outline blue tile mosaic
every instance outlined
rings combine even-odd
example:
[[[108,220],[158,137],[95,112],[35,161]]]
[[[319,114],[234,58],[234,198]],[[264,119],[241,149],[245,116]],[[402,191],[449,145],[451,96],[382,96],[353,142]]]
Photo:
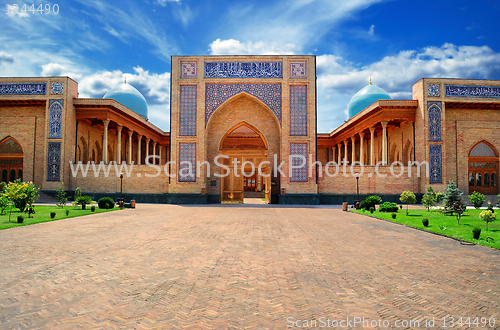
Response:
[[[197,76],[197,62],[182,62],[181,65],[181,78],[196,78]]]
[[[468,97],[489,98],[500,98],[500,86],[476,86],[454,85],[445,85],[445,95],[448,97]]]
[[[51,95],[62,95],[64,90],[64,82],[52,82],[51,85]]]
[[[46,83],[0,83],[0,95],[46,95]]]
[[[429,130],[429,141],[441,141],[441,114],[442,102],[431,102],[427,102],[428,115],[429,125],[428,124]]]
[[[48,142],[48,154],[47,181],[60,181],[60,168],[61,156],[60,158],[61,152],[61,142]]]
[[[430,145],[429,148],[430,170],[430,183],[442,183],[442,152],[441,145]]]
[[[179,143],[179,153],[178,182],[196,182],[196,143]]]
[[[49,124],[49,139],[61,139],[62,121],[62,115],[64,104],[64,100],[56,99],[58,100],[52,99],[49,102],[49,109],[50,113]]]
[[[292,174],[290,178],[290,182],[308,182],[308,147],[307,143],[290,143],[290,155],[303,156],[305,159],[305,165],[299,168],[292,168]],[[299,166],[303,163],[303,159],[298,157],[293,157],[292,162],[292,166]]]
[[[293,78],[306,78],[307,76],[307,63],[305,62],[291,62],[290,65],[290,77]]]
[[[219,106],[232,97],[242,92],[245,92],[257,98],[269,107],[277,117],[281,124],[282,110],[281,95],[282,91],[281,84],[206,84],[205,113],[205,119],[207,124],[211,116]]]
[[[180,94],[179,117],[179,136],[196,136],[197,98],[197,85],[180,85]]]
[[[307,86],[290,86],[290,136],[307,136]]]
[[[428,96],[431,97],[439,97],[440,95],[440,84],[428,84]]]
[[[205,78],[283,78],[282,62],[278,61],[270,61],[266,62],[205,62],[205,67],[204,74]]]

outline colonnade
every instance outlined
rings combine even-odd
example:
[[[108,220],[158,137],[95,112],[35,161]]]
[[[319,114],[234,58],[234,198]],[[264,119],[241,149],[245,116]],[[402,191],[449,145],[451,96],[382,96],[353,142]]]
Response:
[[[363,165],[369,165],[374,166],[376,165],[375,158],[375,126],[369,127],[370,134],[369,159],[365,159],[365,129],[357,133],[334,146],[334,159],[336,150],[337,159],[336,160],[338,164],[344,164],[343,160],[351,164],[356,161],[356,135],[359,135],[359,143],[360,141],[359,152],[360,157],[359,162]],[[387,128],[388,121],[381,122],[382,130],[382,165],[388,165],[388,156],[387,149],[388,151]],[[351,142],[351,154],[349,158],[348,146]],[[344,157],[342,157],[342,148],[344,148]]]
[[[127,164],[132,164],[133,144],[133,134],[136,133],[137,143],[137,157],[134,164],[143,164],[143,158],[141,154],[142,144],[142,138],[145,137],[145,152],[144,159],[151,155],[159,156],[159,158],[153,159],[150,160],[150,164],[161,164],[162,158],[163,146],[149,137],[146,137],[139,133],[127,127],[124,127],[128,130],[128,148],[127,159],[122,159],[122,131],[124,126],[118,123],[117,122],[116,130],[117,128],[116,155],[116,162],[120,163],[125,160]],[[103,140],[103,163],[109,163],[108,144],[108,135],[110,120],[106,119],[103,122],[104,127]],[[152,152],[150,155],[150,143],[152,146]]]

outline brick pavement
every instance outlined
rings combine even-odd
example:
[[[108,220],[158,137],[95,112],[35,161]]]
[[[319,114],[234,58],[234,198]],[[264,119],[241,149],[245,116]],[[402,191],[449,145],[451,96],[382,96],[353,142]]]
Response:
[[[324,318],[364,317],[371,320],[420,320],[423,329],[425,317],[494,317],[500,325],[500,251],[478,246],[464,246],[453,240],[331,208],[309,207],[274,207],[139,205],[137,209],[94,215],[0,231],[0,329],[287,329],[287,318],[306,320]]]

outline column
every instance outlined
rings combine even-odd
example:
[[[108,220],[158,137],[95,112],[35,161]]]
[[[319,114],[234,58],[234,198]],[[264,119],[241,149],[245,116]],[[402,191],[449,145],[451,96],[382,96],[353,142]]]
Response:
[[[383,121],[385,122],[381,122],[383,130],[382,133],[382,159],[383,165],[387,165],[388,164],[387,155],[387,121]]]
[[[133,132],[134,131],[130,130],[128,132],[129,137],[128,140],[128,149],[127,162],[129,165],[132,164],[132,138]]]
[[[153,141],[153,149],[152,153],[155,157],[156,155],[156,146],[157,142]],[[153,161],[153,164],[157,164],[157,161],[156,156]]]
[[[343,140],[344,146],[344,151],[345,149],[344,157],[345,162],[346,160],[346,164],[347,166],[348,156],[348,142],[346,139],[344,142]]]
[[[103,159],[104,163],[108,164],[108,127],[110,122],[111,121],[106,119],[104,120],[103,121],[104,126],[103,145]]]
[[[338,162],[338,165],[340,165],[342,160],[341,157],[341,146],[340,142],[337,146],[338,155],[337,156],[338,160],[337,164]]]
[[[117,157],[116,159],[117,163],[121,163],[121,151],[122,147],[121,146],[122,130],[123,126],[121,125],[117,125]]]
[[[138,137],[138,142],[137,159],[137,164],[140,165],[142,163],[141,158],[141,143],[143,135],[142,134],[138,134],[137,139]]]
[[[375,127],[371,127],[369,128],[371,136],[370,145],[370,165],[374,166],[375,165],[374,150],[374,141]]]
[[[158,164],[161,165],[162,155],[162,149],[163,149],[161,145],[158,146],[159,150],[159,159]]]
[[[145,154],[145,159],[147,159],[150,154],[149,152],[149,148],[150,138],[146,138]],[[150,160],[149,161],[151,164]],[[146,161],[145,162],[146,164]]]
[[[356,153],[355,140],[355,136],[351,137],[352,146],[351,159],[351,164],[353,164],[356,160]]]
[[[359,133],[360,137],[360,163],[363,165],[365,165],[364,148],[364,132],[361,132]]]

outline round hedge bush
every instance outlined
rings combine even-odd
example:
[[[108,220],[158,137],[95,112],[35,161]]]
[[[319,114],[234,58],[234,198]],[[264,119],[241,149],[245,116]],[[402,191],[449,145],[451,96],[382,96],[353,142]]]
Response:
[[[98,200],[98,207],[101,209],[113,209],[115,203],[114,202],[112,198],[108,197],[104,197]]]

